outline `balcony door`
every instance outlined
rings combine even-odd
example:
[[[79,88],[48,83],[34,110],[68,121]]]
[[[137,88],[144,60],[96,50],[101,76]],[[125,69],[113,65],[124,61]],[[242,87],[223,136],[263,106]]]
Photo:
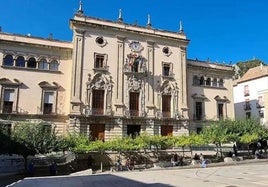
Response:
[[[163,117],[170,118],[171,116],[171,95],[163,95],[162,98],[162,113]]]
[[[129,104],[130,116],[139,116],[139,92],[130,92]]]
[[[93,90],[92,101],[92,114],[99,115],[103,115],[104,113],[104,90]]]

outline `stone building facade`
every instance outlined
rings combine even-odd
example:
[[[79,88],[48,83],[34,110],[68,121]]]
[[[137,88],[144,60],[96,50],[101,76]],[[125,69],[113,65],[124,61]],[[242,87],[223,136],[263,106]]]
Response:
[[[198,131],[208,119],[217,120],[223,117],[233,118],[233,105],[231,79],[232,75],[232,67],[197,61],[187,60],[187,48],[189,41],[184,33],[181,24],[178,32],[165,31],[152,28],[149,16],[147,25],[143,27],[124,23],[121,12],[119,12],[118,20],[114,21],[105,20],[84,16],[81,6],[76,15],[70,21],[70,26],[73,32],[73,42],[58,41],[51,38],[46,39],[12,34],[0,33],[0,85],[1,89],[0,118],[11,121],[41,119],[45,121],[49,121],[56,125],[59,133],[64,134],[70,132],[85,133],[92,139],[110,140],[117,137],[130,136],[134,137],[143,132],[153,135],[171,135],[176,136],[187,134],[191,131]],[[216,77],[217,87],[214,81]]]

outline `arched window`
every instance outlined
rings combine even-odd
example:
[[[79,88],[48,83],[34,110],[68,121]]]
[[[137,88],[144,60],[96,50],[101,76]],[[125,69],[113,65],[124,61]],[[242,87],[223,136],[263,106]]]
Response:
[[[41,59],[38,64],[38,69],[47,70],[48,70],[48,63],[46,59]]]
[[[198,76],[194,76],[193,79],[193,85],[199,85],[200,83]]]
[[[32,57],[28,60],[27,65],[27,67],[30,68],[36,68],[37,65],[36,60],[36,59]]]
[[[224,82],[223,79],[220,79],[219,82],[219,87],[223,87],[224,86]]]
[[[203,75],[200,79],[200,85],[205,85],[205,81]]]
[[[217,78],[214,78],[212,84],[213,87],[217,87]]]
[[[49,69],[53,71],[57,71],[58,69],[59,64],[58,64],[57,60],[54,60],[50,62],[50,64]]]
[[[6,55],[3,60],[3,65],[8,66],[13,66],[13,62],[14,60],[12,55]]]
[[[206,80],[206,84],[207,86],[211,86],[211,78],[207,78]]]
[[[23,56],[18,56],[16,60],[15,66],[18,67],[25,67],[25,60]]]

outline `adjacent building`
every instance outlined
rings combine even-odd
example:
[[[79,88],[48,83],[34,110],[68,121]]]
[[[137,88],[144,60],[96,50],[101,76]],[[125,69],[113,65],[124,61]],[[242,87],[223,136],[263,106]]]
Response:
[[[0,32],[0,86],[1,90],[0,101],[0,118],[4,119],[5,124],[11,124],[15,121],[34,120],[48,121],[55,125],[60,134],[65,134],[70,132],[85,133],[93,140],[97,139],[106,140],[124,136],[136,136],[143,132],[154,135],[171,135],[176,136],[187,134],[191,131],[200,131],[203,125],[210,121],[234,117],[232,89],[232,66],[194,60],[187,60],[187,48],[189,41],[186,36],[181,25],[177,32],[166,31],[153,28],[149,16],[146,27],[124,23],[121,11],[116,21],[105,20],[84,16],[81,4],[78,12],[70,22],[70,27],[73,31],[73,38],[72,42],[57,41],[52,38],[41,38],[4,33]]]
[[[202,127],[208,125],[210,121],[222,120],[227,119],[234,119],[234,109],[233,94],[232,90],[233,86],[233,73],[232,66],[223,64],[207,62],[207,61],[192,60],[188,59],[187,62],[187,74],[188,92],[187,94],[189,113],[190,131],[199,132],[201,131]]]
[[[238,119],[248,118],[252,118],[259,119],[261,123],[266,126],[268,121],[267,115],[268,97],[268,67],[261,64],[258,66],[250,69],[239,79],[235,81],[233,90],[234,94],[234,99],[235,117]]]

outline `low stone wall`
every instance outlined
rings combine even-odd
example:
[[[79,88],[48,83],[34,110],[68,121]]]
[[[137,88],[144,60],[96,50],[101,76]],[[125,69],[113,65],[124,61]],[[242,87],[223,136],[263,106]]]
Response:
[[[178,149],[169,149],[171,150],[149,151],[135,151],[121,152],[121,153],[114,151],[107,151],[103,153],[97,152],[91,152],[87,154],[78,154],[76,157],[77,170],[82,170],[86,169],[91,168],[94,170],[100,170],[101,168],[104,170],[110,170],[111,167],[114,166],[118,159],[120,159],[123,166],[124,164],[125,166],[126,161],[129,157],[133,159],[136,166],[142,166],[145,168],[149,168],[154,166],[154,163],[164,162],[169,164],[173,153],[177,153],[179,155],[190,158],[192,154],[189,150],[182,151],[184,150]]]

